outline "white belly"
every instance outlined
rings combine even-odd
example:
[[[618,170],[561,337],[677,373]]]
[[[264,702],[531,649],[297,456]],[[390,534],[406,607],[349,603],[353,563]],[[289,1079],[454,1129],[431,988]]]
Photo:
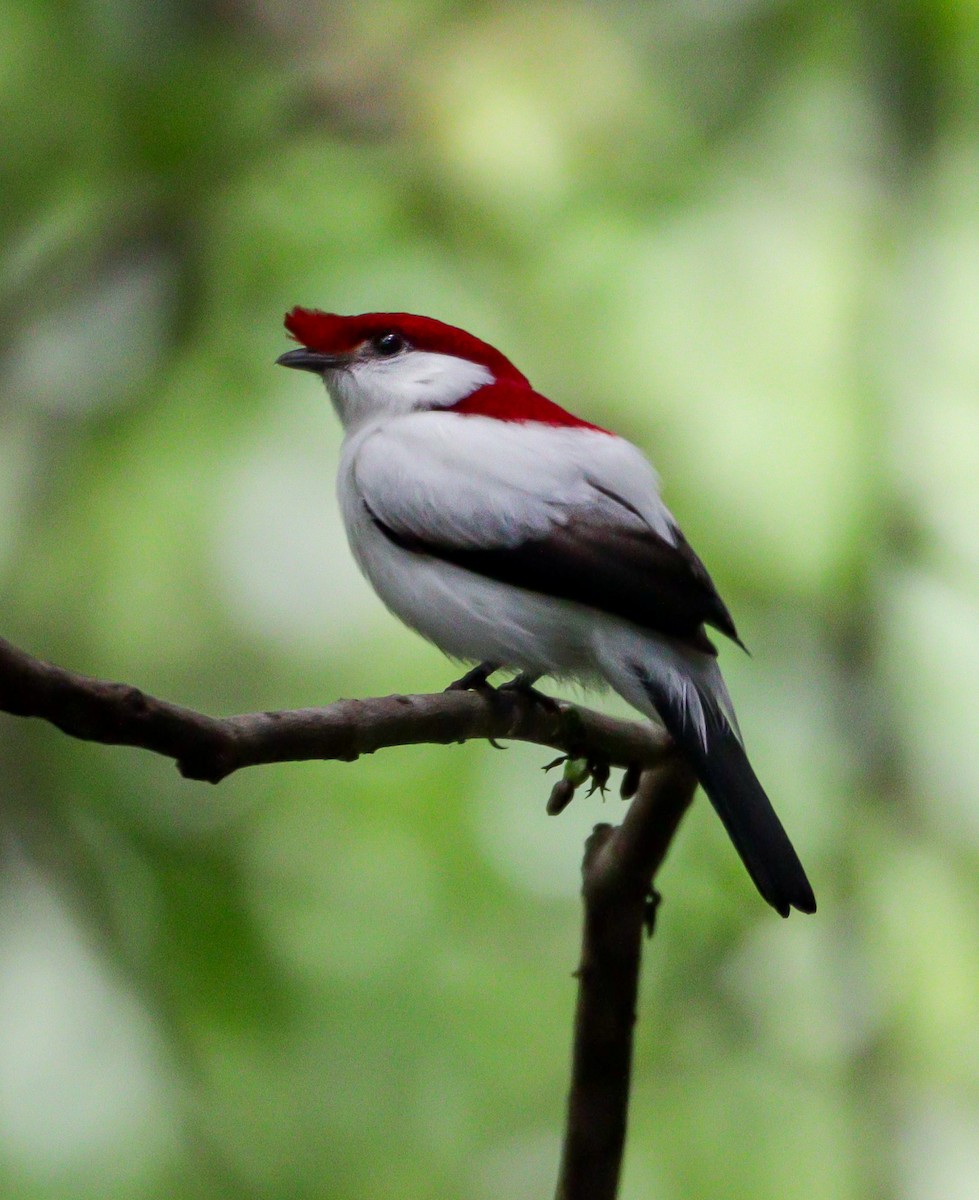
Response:
[[[588,618],[573,605],[490,580],[434,558],[408,551],[391,543],[363,511],[354,529],[347,527],[356,561],[386,606],[403,621],[451,656],[464,661],[489,661],[538,674],[585,676],[593,674]]]

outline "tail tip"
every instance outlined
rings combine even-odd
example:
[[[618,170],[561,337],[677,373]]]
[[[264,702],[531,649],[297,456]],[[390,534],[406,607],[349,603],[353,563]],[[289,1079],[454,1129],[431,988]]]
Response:
[[[814,893],[807,880],[791,897],[781,894],[776,897],[766,897],[781,917],[785,918],[789,917],[793,909],[808,915],[815,914],[817,910],[817,905]]]

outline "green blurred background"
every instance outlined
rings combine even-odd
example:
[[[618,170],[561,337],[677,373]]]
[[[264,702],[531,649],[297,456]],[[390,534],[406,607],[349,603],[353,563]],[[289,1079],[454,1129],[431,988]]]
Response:
[[[971,1200],[979,1194],[979,541],[979,8],[974,0],[490,4],[403,0],[361,5],[264,0],[169,4],[140,0],[0,0],[0,504],[0,634],[43,657],[217,714],[445,686],[454,668],[385,613],[351,566],[332,494],[339,430],[315,381],[276,369],[283,311],[297,302],[346,312],[407,308],[460,324],[499,344],[546,394],[638,440],[664,473],[667,499],[714,574],[755,657],[722,652],[750,749],[817,885],[820,914],[782,923],[759,901],[707,804],[696,804],[660,880],[666,898],[643,980],[625,1199]],[[620,801],[580,798],[561,819],[545,818],[544,750],[480,746],[392,750],[353,765],[309,764],[250,770],[215,788],[184,782],[164,760],[70,741],[46,725],[0,718],[0,1194],[22,1200],[232,1197],[520,1200],[552,1192],[567,1079],[582,840],[595,820],[618,818]]]

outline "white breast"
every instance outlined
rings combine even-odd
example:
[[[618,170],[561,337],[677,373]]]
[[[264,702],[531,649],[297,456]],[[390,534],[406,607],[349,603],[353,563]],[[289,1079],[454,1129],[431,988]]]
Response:
[[[591,641],[595,618],[573,604],[531,593],[487,579],[443,561],[402,549],[393,543],[375,526],[356,483],[355,470],[358,446],[367,430],[350,438],[344,446],[338,478],[338,495],[345,527],[355,560],[388,610],[451,657],[466,662],[491,661],[532,673],[588,679],[594,675]]]

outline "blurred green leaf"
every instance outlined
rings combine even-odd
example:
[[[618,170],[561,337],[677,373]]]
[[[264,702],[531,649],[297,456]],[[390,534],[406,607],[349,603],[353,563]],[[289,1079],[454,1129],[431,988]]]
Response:
[[[386,613],[352,567],[332,497],[339,434],[320,387],[274,368],[287,307],[425,311],[497,341],[547,395],[638,440],[662,471],[667,498],[728,599],[754,655],[722,658],[753,758],[815,878],[820,914],[780,924],[757,899],[709,805],[697,801],[660,879],[664,900],[643,983],[624,1196],[956,1200],[974,1191],[979,1089],[975,642],[979,245],[975,234],[979,12],[971,3],[847,9],[824,4],[451,4],[411,0],[357,6],[0,0],[0,230],[0,604],[4,635],[49,658],[218,713],[315,704],[346,695],[441,688],[455,668]],[[0,1193],[22,1200],[259,1197],[483,1198],[547,1194],[554,1182],[566,1085],[582,842],[595,821],[619,819],[622,803],[580,794],[560,818],[546,817],[545,756],[524,747],[409,747],[353,763],[253,769],[211,790],[136,752],[70,743],[50,727],[0,721]]]

